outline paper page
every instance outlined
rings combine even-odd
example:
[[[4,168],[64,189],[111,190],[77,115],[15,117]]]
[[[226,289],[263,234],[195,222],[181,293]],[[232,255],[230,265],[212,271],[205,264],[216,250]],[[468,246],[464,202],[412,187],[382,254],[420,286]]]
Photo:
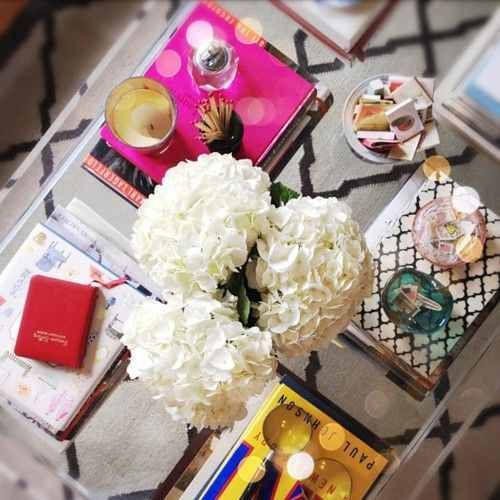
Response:
[[[155,296],[161,296],[161,289],[151,280],[134,259],[106,237],[112,232],[108,228],[115,229],[107,224],[100,225],[100,217],[95,212],[94,224],[89,227],[67,209],[57,206],[47,223],[48,227],[95,260],[118,276],[128,275],[132,280],[130,284],[137,288],[141,286]],[[100,232],[95,231],[92,227],[101,227]],[[92,213],[89,208],[86,218]],[[80,201],[80,207],[85,205]],[[77,212],[82,213],[81,208]]]

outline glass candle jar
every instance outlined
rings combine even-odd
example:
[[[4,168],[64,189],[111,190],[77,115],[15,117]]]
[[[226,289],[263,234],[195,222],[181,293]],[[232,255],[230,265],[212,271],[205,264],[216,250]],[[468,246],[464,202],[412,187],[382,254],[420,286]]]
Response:
[[[473,262],[481,257],[486,237],[486,223],[480,211],[476,210],[468,214],[457,211],[454,207],[452,197],[446,196],[437,198],[424,205],[416,214],[412,230],[413,239],[417,250],[422,256],[437,266],[446,269]]]
[[[194,50],[190,58],[189,67],[190,72],[193,79],[200,89],[209,92],[225,89],[229,87],[233,81],[236,75],[239,60],[233,47],[224,41],[217,39],[211,39]]]
[[[117,139],[128,146],[148,154],[158,153],[164,151],[170,143],[175,129],[177,114],[175,103],[168,89],[158,82],[146,77],[134,77],[126,80],[113,89],[106,101],[105,116],[108,126]]]

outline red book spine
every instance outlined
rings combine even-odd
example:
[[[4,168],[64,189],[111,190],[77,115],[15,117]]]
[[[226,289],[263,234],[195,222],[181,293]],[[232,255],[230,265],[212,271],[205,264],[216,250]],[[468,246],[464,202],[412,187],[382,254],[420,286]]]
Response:
[[[93,315],[94,313],[98,295],[98,287],[89,287],[93,289],[93,291],[89,306],[88,313],[82,334],[80,336],[80,348],[78,356],[78,367],[82,366],[86,352],[88,337],[93,319]]]

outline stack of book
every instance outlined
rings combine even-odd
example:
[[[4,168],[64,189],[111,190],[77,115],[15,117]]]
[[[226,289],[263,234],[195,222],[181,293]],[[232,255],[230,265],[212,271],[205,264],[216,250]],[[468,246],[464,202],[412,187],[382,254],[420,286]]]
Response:
[[[457,115],[461,117],[468,125],[479,132],[491,142],[500,147],[500,41],[497,40],[492,46],[488,48],[473,68],[469,76],[453,97],[449,105]]]
[[[190,463],[184,464],[184,470],[180,475],[173,472],[158,492],[158,496],[167,500],[181,499],[284,498],[343,498],[362,499],[372,490],[392,461],[393,456],[389,446],[331,402],[306,388],[300,380],[289,372],[281,379],[270,383],[262,394],[249,401],[249,416],[218,436],[214,434],[203,436],[204,443]],[[300,441],[300,451],[296,445]],[[273,421],[278,414],[278,421]]]
[[[481,31],[458,59],[437,89],[435,110],[438,118],[444,120],[461,134],[478,149],[491,156],[496,162],[500,162],[500,88],[499,75],[500,67],[499,63],[500,51],[500,10],[497,10],[488,23]]]
[[[71,438],[91,411],[124,375],[129,354],[120,341],[124,321],[132,306],[148,292],[138,281],[147,282],[133,259],[108,239],[85,224],[74,212],[95,215],[76,199],[68,209],[58,207],[46,225],[37,224],[0,276],[0,405],[22,415],[57,441],[63,441]],[[77,370],[54,365],[15,355],[14,350],[30,281],[35,274],[88,285],[93,281],[108,282],[127,274],[130,282],[112,289],[100,288],[87,343],[86,353],[81,367]],[[96,226],[112,235],[112,229],[101,219]]]
[[[334,51],[343,59],[351,62],[355,56],[361,57],[361,51],[380,24],[381,24],[395,2],[395,0],[273,0],[276,6],[283,11],[309,32]]]
[[[199,24],[212,26],[216,33],[234,48],[239,58],[237,74],[229,87],[216,93],[231,103],[243,124],[243,137],[235,157],[249,159],[255,164],[269,172],[279,166],[282,159],[299,141],[297,140],[306,127],[312,127],[327,111],[333,100],[330,90],[300,68],[284,54],[248,26],[215,2],[205,0],[197,3],[187,3],[179,16],[179,22],[168,41],[162,48],[144,74],[168,88],[175,100],[177,111],[175,135],[170,146],[160,154],[149,155],[121,143],[105,124],[101,130],[101,138],[84,162],[84,168],[135,206],[139,206],[162,180],[167,170],[183,160],[196,160],[200,154],[208,154],[209,150],[195,125],[199,120],[199,106],[208,98],[208,93],[194,85],[188,64],[192,49],[188,42],[191,31],[195,32]],[[165,74],[162,70],[161,58],[176,53],[182,62],[177,72]],[[264,75],[272,75],[273,85],[269,84]]]

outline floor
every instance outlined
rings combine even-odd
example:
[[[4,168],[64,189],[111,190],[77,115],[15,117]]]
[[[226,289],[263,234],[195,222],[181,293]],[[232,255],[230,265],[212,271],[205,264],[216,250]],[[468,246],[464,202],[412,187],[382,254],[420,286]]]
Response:
[[[34,0],[29,2],[12,18],[9,26],[0,27],[0,108],[9,125],[0,127],[0,186],[6,182],[50,125],[87,76],[102,58],[120,33],[124,30],[140,7],[140,2],[123,0],[98,2],[85,0],[53,1]],[[0,19],[8,19],[17,12],[13,7],[4,13],[5,6],[9,7],[10,2],[2,2],[0,9]]]

